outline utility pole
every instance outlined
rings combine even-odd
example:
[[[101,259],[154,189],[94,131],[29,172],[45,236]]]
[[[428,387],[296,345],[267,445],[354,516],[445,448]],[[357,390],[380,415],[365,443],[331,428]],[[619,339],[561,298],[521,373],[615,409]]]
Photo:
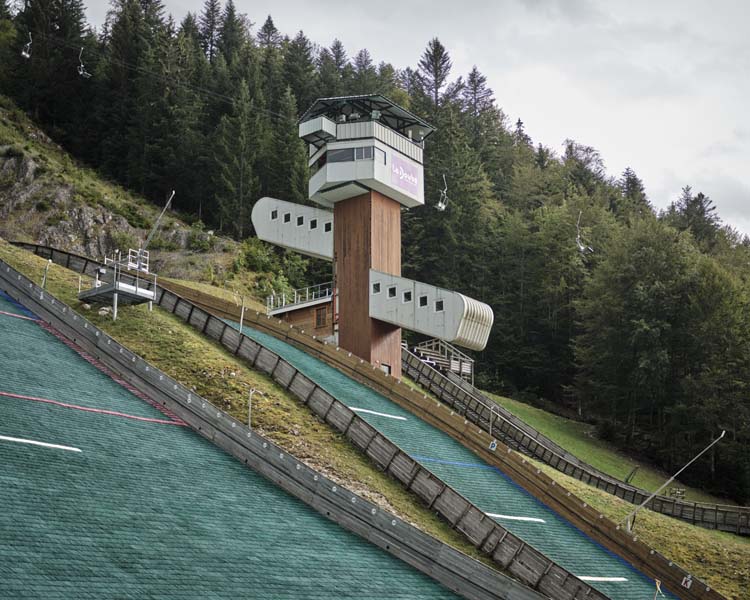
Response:
[[[671,483],[685,470],[701,456],[705,453],[725,436],[725,430],[723,430],[720,436],[713,441],[671,477],[660,487],[629,514],[620,522],[626,524],[627,531],[630,532],[633,530],[635,522],[635,518],[639,510],[647,504],[666,487]]]
[[[48,271],[52,263],[52,259],[48,259],[48,261],[45,267],[41,286],[44,291],[46,287],[46,286]]]

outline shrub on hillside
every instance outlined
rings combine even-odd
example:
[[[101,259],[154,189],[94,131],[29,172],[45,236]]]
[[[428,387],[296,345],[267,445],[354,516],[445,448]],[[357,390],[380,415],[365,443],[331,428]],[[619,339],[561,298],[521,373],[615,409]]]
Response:
[[[204,231],[204,224],[199,220],[192,224],[188,237],[187,244],[188,249],[197,252],[208,252],[212,250],[214,245],[214,236],[211,234]]]

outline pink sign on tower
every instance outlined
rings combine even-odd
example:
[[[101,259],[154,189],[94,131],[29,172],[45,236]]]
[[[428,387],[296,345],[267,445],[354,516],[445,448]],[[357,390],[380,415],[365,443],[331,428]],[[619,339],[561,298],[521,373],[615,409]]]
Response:
[[[391,183],[414,196],[418,196],[419,182],[419,171],[417,167],[411,163],[398,157],[395,153],[391,155]]]

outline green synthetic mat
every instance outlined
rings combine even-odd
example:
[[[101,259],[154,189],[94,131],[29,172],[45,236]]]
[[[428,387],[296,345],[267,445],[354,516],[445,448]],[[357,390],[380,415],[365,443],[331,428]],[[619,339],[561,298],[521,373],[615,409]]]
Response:
[[[616,600],[641,600],[654,597],[655,583],[581,532],[448,435],[421,420],[384,397],[317,359],[272,336],[245,326],[243,332],[279,355],[349,407],[363,409],[390,416],[359,412],[360,416],[484,511],[505,517],[496,519],[505,527],[576,575],[586,577],[624,578],[628,581],[607,582],[591,581],[591,585]],[[506,518],[511,517],[535,520],[516,520]]]
[[[400,561],[341,528],[248,469],[186,427],[137,421],[0,395],[0,435],[78,448],[79,452],[0,440],[0,598],[94,599],[145,598],[174,599],[253,598],[273,599],[332,598],[454,598],[452,593]],[[21,394],[160,419],[168,417],[118,386],[33,322],[0,314],[0,391],[17,390]],[[21,314],[13,305],[0,297],[0,310]]]

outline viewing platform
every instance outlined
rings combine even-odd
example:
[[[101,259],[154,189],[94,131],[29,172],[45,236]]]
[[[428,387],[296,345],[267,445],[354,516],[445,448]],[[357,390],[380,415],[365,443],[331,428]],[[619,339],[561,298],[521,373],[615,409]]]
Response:
[[[150,307],[155,299],[156,281],[156,274],[150,274],[148,266],[149,262],[148,252],[144,250],[136,250],[130,249],[126,258],[120,258],[117,253],[113,259],[105,257],[104,266],[97,268],[93,287],[87,290],[79,291],[78,296],[79,300],[92,303],[112,303],[113,309],[113,319],[117,317],[117,305],[122,304],[128,305],[140,304],[148,302]]]
[[[331,301],[333,297],[333,281],[294,290],[292,294],[270,295],[267,299],[267,314],[271,316],[276,316],[287,312],[291,310],[296,310],[310,307],[326,303]]]

